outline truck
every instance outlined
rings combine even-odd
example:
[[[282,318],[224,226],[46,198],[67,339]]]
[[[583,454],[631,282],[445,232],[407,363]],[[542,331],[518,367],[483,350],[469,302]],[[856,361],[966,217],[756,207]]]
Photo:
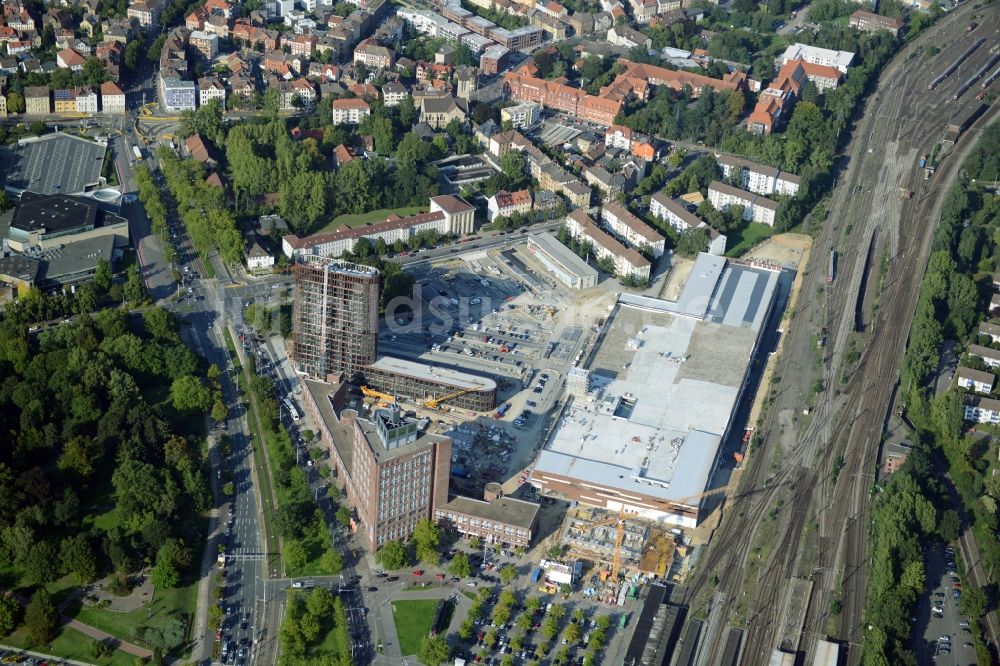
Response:
[[[137,145],[132,145],[132,151],[133,155],[136,162],[141,161],[143,158],[141,148]]]
[[[537,583],[540,579],[542,574],[542,570],[540,567],[534,569],[531,575],[531,583]]]
[[[620,629],[624,629],[627,625],[629,617],[629,613],[624,613],[621,617],[619,623],[619,627]]]

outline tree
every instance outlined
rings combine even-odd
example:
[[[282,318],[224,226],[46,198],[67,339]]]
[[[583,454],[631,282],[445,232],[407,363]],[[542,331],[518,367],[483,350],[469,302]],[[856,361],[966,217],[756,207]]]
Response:
[[[25,109],[25,101],[23,95],[12,91],[8,93],[7,100],[7,108],[10,113],[24,113]]]
[[[211,404],[211,393],[203,384],[200,378],[192,375],[186,375],[176,378],[171,385],[170,393],[173,407],[180,412],[195,412],[207,410]]]
[[[385,568],[393,570],[402,568],[407,565],[408,560],[405,548],[401,542],[397,540],[393,540],[386,543],[377,553],[377,559]]]
[[[517,576],[517,568],[512,564],[508,563],[500,569],[499,574],[503,585],[506,586],[510,584]]]
[[[448,570],[454,577],[465,578],[472,575],[472,568],[466,553],[458,552],[449,564]]]
[[[329,547],[320,558],[320,566],[331,575],[337,574],[344,568],[345,564],[343,555],[339,552]]]
[[[438,546],[440,541],[440,532],[438,526],[434,521],[425,518],[419,521],[414,529],[412,537],[415,544],[416,553],[421,562],[431,565],[436,564],[439,558]]]
[[[228,414],[228,409],[225,403],[221,398],[221,394],[215,397],[216,398],[213,404],[211,414],[211,418],[216,421],[223,421]]]
[[[950,543],[955,542],[958,538],[961,528],[961,521],[957,512],[953,510],[949,509],[943,512],[937,528],[938,533],[943,542]]]
[[[418,657],[420,662],[428,666],[438,666],[448,660],[450,653],[450,649],[443,636],[439,635],[432,638],[426,637],[422,639]]]
[[[29,643],[37,645],[46,643],[53,638],[58,618],[58,612],[48,591],[44,588],[40,588],[33,594],[25,612],[25,625],[27,629]]]
[[[21,608],[19,603],[14,597],[4,594],[0,596],[0,636],[6,636],[12,632],[20,620],[21,612]]]
[[[171,341],[175,341],[178,339],[176,322],[172,313],[161,307],[153,307],[144,311],[143,316],[145,330],[156,339]]]
[[[91,643],[91,654],[96,660],[101,660],[111,656],[115,649],[106,640],[94,639]]]
[[[145,286],[137,266],[133,265],[129,270],[124,289],[124,296],[130,303],[135,304],[141,301],[145,296]]]
[[[284,556],[287,566],[296,569],[303,567],[309,559],[301,541],[294,539],[288,539],[285,541]]]
[[[987,607],[987,600],[985,592],[980,587],[969,587],[963,591],[962,597],[959,601],[959,606],[961,613],[973,618],[978,618],[984,615]]]
[[[83,583],[89,583],[96,580],[98,573],[98,564],[95,549],[85,534],[78,534],[62,540],[60,554],[63,570],[67,572],[76,572]]]
[[[694,228],[692,229],[687,229],[681,233],[676,248],[677,253],[683,256],[691,258],[707,249],[709,239],[707,231],[703,228]]]
[[[351,509],[345,505],[341,505],[336,512],[336,519],[343,527],[350,527],[353,517]]]
[[[109,291],[113,280],[113,276],[110,263],[106,259],[102,258],[96,263],[95,274],[93,280],[93,284],[97,289],[99,294],[104,295]]]
[[[516,150],[510,150],[501,159],[501,171],[508,180],[509,184],[513,187],[522,182],[525,176],[525,159],[521,152]]]
[[[581,630],[579,624],[575,623],[570,623],[567,627],[564,633],[564,637],[570,644],[574,644],[580,640],[581,636]]]

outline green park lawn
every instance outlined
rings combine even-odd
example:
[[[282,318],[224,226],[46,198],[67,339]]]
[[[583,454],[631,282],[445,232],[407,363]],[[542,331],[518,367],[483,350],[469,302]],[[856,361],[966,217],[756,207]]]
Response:
[[[319,230],[319,232],[326,232],[333,231],[340,226],[344,224],[350,227],[355,227],[370,223],[382,221],[387,217],[394,212],[402,217],[415,214],[425,210],[426,206],[415,206],[393,209],[381,209],[359,214],[343,214],[333,219],[329,223]]]
[[[132,637],[132,630],[141,627],[164,627],[174,616],[185,616],[193,619],[197,601],[198,580],[194,579],[187,586],[168,590],[156,590],[152,603],[131,612],[117,612],[89,606],[81,607],[73,619],[88,624],[129,642],[142,643]]]
[[[101,666],[134,666],[135,657],[116,649],[110,656],[99,660],[95,659],[91,651],[93,639],[73,629],[67,628],[60,629],[58,634],[48,645],[34,646],[29,645],[24,627],[7,636],[0,638],[0,642],[17,648],[26,649],[67,659],[72,659]]]
[[[729,257],[740,257],[748,251],[755,245],[765,239],[771,236],[774,232],[773,228],[760,223],[751,222],[738,231],[727,234],[727,244],[728,248],[725,254]]]
[[[419,651],[422,639],[429,635],[438,603],[438,599],[429,599],[425,600],[397,600],[392,602],[392,610],[401,653],[403,656],[415,654]]]

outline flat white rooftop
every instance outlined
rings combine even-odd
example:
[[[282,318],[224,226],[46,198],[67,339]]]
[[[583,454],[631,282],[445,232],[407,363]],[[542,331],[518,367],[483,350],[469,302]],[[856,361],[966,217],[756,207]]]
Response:
[[[589,367],[594,388],[588,399],[575,399],[539,456],[533,475],[555,474],[589,484],[673,501],[703,492],[708,484],[722,438],[727,430],[778,284],[778,271],[729,263],[723,258],[701,254],[678,301],[622,295],[597,352]]]
[[[456,387],[458,389],[493,390],[497,387],[495,381],[491,378],[464,373],[450,369],[433,366],[427,364],[389,356],[382,356],[375,361],[371,367],[420,380],[429,381]]]

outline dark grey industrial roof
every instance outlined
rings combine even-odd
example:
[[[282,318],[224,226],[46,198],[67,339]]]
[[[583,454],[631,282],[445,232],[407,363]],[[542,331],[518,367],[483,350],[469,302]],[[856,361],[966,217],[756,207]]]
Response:
[[[0,153],[0,175],[4,180],[6,190],[14,192],[29,191],[47,194],[61,193],[72,194],[83,192],[99,185],[107,145],[82,138],[56,132],[34,139],[23,140],[16,145],[5,148]]]

